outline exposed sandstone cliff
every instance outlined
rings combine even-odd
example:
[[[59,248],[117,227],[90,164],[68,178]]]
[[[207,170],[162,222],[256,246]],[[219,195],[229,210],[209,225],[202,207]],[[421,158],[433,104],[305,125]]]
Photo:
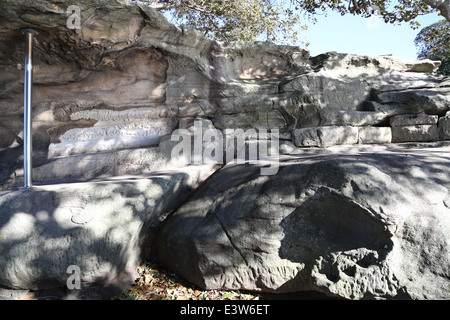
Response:
[[[271,292],[314,290],[345,298],[449,298],[449,143],[436,141],[450,139],[450,79],[432,74],[439,64],[429,60],[409,61],[389,56],[371,57],[329,52],[312,58],[306,49],[263,43],[220,43],[203,38],[199,33],[174,26],[153,9],[127,1],[76,1],[81,13],[80,29],[68,29],[68,1],[20,0],[0,4],[0,284],[20,288],[40,288],[65,285],[68,265],[82,266],[82,283],[113,284],[128,281],[138,260],[154,256],[197,285],[212,288],[261,290]],[[205,129],[232,129],[279,130],[280,170],[276,175],[260,177],[261,164],[229,164],[217,172],[217,165],[191,166],[187,159],[173,159],[171,135],[177,128],[191,130],[198,119]],[[23,68],[24,46],[23,26],[40,30],[35,39],[33,109],[34,178],[38,185],[33,190],[16,190],[21,184],[23,121]],[[416,144],[396,145],[391,143],[424,142],[419,149]],[[61,179],[79,180],[75,183],[61,184]],[[343,144],[356,146],[336,148]]]
[[[186,30],[172,25],[160,14],[144,5],[123,1],[79,1],[80,29],[68,29],[67,24],[70,13],[65,13],[69,4],[63,1],[14,1],[0,4],[0,93],[2,169],[2,181],[20,176],[22,132],[24,35],[19,31],[23,27],[33,27],[40,32],[34,43],[33,137],[35,168],[45,164],[57,157],[158,146],[161,137],[190,124],[197,118],[209,119],[217,129],[238,128],[253,128],[280,129],[280,138],[293,142],[298,146],[324,146],[342,143],[359,143],[360,130],[340,127],[386,127],[382,129],[371,129],[372,135],[361,142],[382,143],[391,142],[389,119],[392,115],[427,113],[442,116],[450,109],[448,79],[430,74],[439,63],[430,61],[407,61],[390,56],[372,57],[333,53],[312,57],[302,48],[261,43],[220,43],[206,39],[194,30]],[[337,139],[323,142],[316,136],[324,126]],[[433,135],[432,140],[438,140],[447,136]],[[408,141],[401,138],[395,142]]]

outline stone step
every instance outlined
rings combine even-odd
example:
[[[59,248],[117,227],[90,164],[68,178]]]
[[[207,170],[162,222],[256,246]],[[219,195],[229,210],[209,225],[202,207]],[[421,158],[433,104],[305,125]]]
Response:
[[[161,138],[158,146],[145,148],[125,149],[74,155],[64,157],[52,158],[46,163],[33,169],[33,181],[37,182],[60,181],[71,181],[75,180],[84,181],[99,177],[107,177],[134,174],[145,174],[160,170],[164,170],[202,164],[222,165],[231,161],[259,160],[265,157],[278,155],[280,146],[277,139],[272,140],[272,135],[270,131],[265,138],[253,130],[254,136],[245,135],[237,137],[231,132],[229,137],[225,132],[213,129],[211,122],[205,120],[202,127],[203,133],[199,138],[203,140],[200,148],[196,144],[196,136],[190,123],[180,122],[185,129],[181,132],[174,132],[174,135],[166,135]],[[218,143],[207,138],[208,129],[212,129],[224,139]],[[23,177],[23,169],[21,168],[14,172],[13,184],[21,184]],[[264,144],[267,149],[265,153],[260,147]],[[219,144],[222,143],[222,150]]]
[[[373,111],[356,111],[330,110],[329,109],[320,111],[320,124],[323,126],[361,126],[378,125],[382,123],[386,120],[388,116],[386,113]]]
[[[360,144],[388,144],[392,142],[392,131],[390,127],[360,127],[359,130],[359,140],[358,140]]]
[[[0,285],[12,288],[22,288],[36,290],[54,288],[66,288],[70,275],[78,275],[83,290],[86,284],[111,285],[124,285],[123,290],[130,287],[137,277],[136,268],[148,254],[151,246],[151,230],[187,199],[195,188],[215,172],[215,167],[205,165],[160,171],[145,175],[131,175],[74,183],[65,183],[38,185],[29,190],[16,190],[0,191],[0,211],[2,215],[0,222]],[[70,266],[79,268],[77,272],[69,271]]]
[[[392,116],[390,119],[390,125],[393,127],[401,126],[422,125],[433,125],[437,124],[438,120],[438,116],[436,115],[430,115],[423,113],[419,113],[421,114],[405,114]]]
[[[150,119],[125,123],[98,122],[94,127],[84,128],[77,128],[69,130],[59,137],[60,142],[50,144],[49,149],[49,158],[90,153],[110,151],[116,150],[157,146],[161,137],[171,133],[176,128],[177,120],[173,118],[168,118],[164,119]]]
[[[139,174],[152,172],[158,170],[183,167],[190,164],[186,158],[180,157],[172,159],[171,154],[172,148],[178,142],[172,142],[169,135],[161,138],[158,146],[146,148],[125,149],[106,152],[100,152],[63,157],[56,158],[44,165],[33,169],[33,181],[44,181],[64,179],[70,179],[87,180],[99,176],[115,176],[127,174]]]
[[[439,140],[439,134],[437,125],[409,125],[405,126],[396,126],[392,127],[392,140],[394,143],[411,142],[434,142]]]
[[[358,127],[342,126],[325,126],[323,127],[313,127],[297,129],[294,130],[294,142],[297,147],[326,147],[335,145],[350,144],[354,144],[358,143]]]
[[[445,116],[440,118],[439,121],[438,127],[439,131],[439,138],[442,140],[450,140],[450,111],[448,111]]]
[[[341,126],[325,126],[321,127],[312,127],[299,129],[295,129],[293,133],[294,138],[294,142],[297,147],[327,147],[337,145],[368,144],[380,144],[391,143],[392,137],[391,128],[387,127],[363,127]]]

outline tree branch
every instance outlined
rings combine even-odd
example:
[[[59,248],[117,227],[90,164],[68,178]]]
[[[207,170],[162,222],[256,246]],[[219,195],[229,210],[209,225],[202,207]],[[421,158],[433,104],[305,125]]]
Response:
[[[440,12],[450,23],[450,0],[424,0],[425,2],[433,8],[434,8],[440,11]]]

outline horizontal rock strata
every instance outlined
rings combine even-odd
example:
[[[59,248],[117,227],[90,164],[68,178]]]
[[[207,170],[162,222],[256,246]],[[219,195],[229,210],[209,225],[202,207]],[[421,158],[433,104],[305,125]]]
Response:
[[[202,187],[189,202],[179,208],[171,218],[165,221],[157,237],[158,257],[175,271],[199,286],[212,289],[242,289],[272,292],[292,292],[306,290],[314,290],[349,299],[393,298],[408,299],[444,299],[450,295],[448,278],[449,238],[448,234],[450,206],[450,159],[448,147],[417,149],[376,147],[366,149],[362,146],[330,147],[329,152],[282,157],[278,175],[265,177],[260,176],[258,166],[228,165],[212,177],[208,184]]]
[[[133,283],[137,276],[135,267],[148,257],[152,234],[149,231],[185,200],[214,170],[212,166],[192,166],[188,168],[163,172],[154,171],[148,175],[129,176],[75,183],[35,186],[28,191],[13,190],[0,192],[0,282],[3,286],[36,290],[61,287],[65,287],[72,272],[67,271],[70,266],[77,266],[80,271],[78,282],[85,287],[91,284],[103,286],[116,286],[123,289]]]
[[[439,126],[439,131],[440,139],[443,140],[450,140],[450,111],[448,112],[447,112],[445,116],[440,118],[438,128]]]
[[[434,74],[441,63],[429,60],[412,61],[390,56],[368,56],[331,52],[312,57],[305,48],[267,43],[223,43],[207,39],[196,31],[171,25],[161,14],[140,2],[126,1],[78,0],[80,27],[67,28],[69,1],[26,0],[0,2],[0,237],[0,285],[28,289],[66,286],[68,266],[80,266],[82,284],[107,285],[132,280],[135,265],[142,259],[155,258],[201,288],[240,289],[273,292],[314,290],[349,299],[384,298],[449,299],[449,175],[450,105],[450,78]],[[23,182],[23,120],[24,26],[39,30],[34,40],[32,121],[33,125],[33,190],[19,190]]]

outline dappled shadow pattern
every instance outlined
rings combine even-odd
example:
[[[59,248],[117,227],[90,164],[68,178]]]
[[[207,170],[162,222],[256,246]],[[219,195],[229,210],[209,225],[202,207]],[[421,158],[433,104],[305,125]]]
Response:
[[[4,191],[0,193],[0,284],[11,288],[38,289],[65,287],[70,274],[66,269],[73,265],[80,267],[82,288],[90,285],[128,287],[136,278],[136,266],[147,257],[149,243],[152,239],[151,230],[172,211],[187,199],[199,181],[199,171],[193,169],[185,171],[154,172],[148,175],[120,177],[78,183],[35,186],[29,190]]]
[[[243,165],[229,165],[219,172],[169,219],[165,221],[157,237],[158,257],[162,263],[195,284],[205,288],[242,289],[281,293],[311,290],[353,299],[381,297],[386,298],[408,298],[418,294],[417,287],[407,277],[425,277],[419,269],[430,271],[429,282],[434,283],[445,274],[444,268],[429,261],[442,259],[425,253],[438,245],[447,253],[449,249],[441,231],[448,227],[441,213],[449,213],[444,203],[449,197],[450,183],[448,170],[450,162],[448,150],[430,149],[414,150],[399,149],[376,153],[349,153],[290,156],[281,161],[279,174],[272,176],[259,176],[259,166]],[[418,227],[415,234],[404,233],[408,227],[417,225],[418,218],[443,223],[439,228]],[[436,234],[432,243],[421,237],[421,232]],[[440,294],[429,284],[430,294]]]

